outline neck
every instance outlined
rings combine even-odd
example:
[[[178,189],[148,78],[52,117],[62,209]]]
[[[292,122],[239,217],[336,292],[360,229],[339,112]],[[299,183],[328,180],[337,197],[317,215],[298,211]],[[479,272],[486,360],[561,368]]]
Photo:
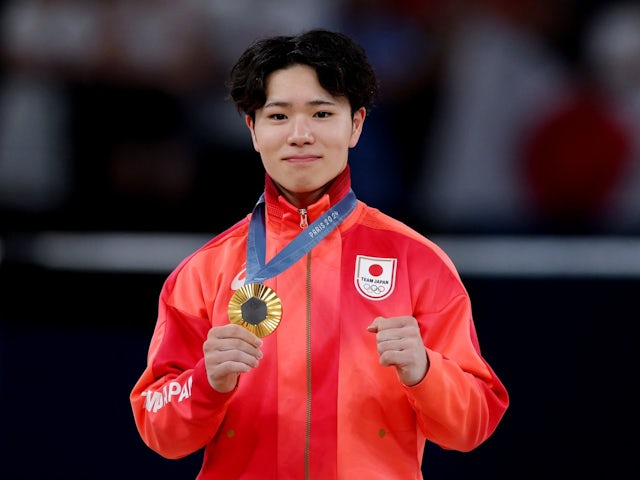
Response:
[[[292,192],[287,190],[276,184],[277,187],[281,194],[293,205],[298,209],[305,208],[319,200],[327,191],[329,188],[330,184],[326,185],[319,189],[309,192]]]

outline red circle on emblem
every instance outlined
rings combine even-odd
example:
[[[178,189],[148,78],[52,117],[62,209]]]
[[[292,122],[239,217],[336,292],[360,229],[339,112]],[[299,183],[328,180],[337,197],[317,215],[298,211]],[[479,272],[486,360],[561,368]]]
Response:
[[[368,268],[370,275],[371,275],[375,277],[379,276],[382,274],[383,270],[382,266],[378,264],[373,264]]]

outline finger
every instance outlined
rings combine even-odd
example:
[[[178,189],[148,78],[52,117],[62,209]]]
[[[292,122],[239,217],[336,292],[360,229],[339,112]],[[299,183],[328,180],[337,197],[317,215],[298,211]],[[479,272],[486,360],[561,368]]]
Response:
[[[392,329],[380,329],[377,333],[376,338],[378,343],[386,342],[390,341],[399,340],[405,337],[403,330],[398,328],[394,328]]]
[[[210,375],[214,375],[219,376],[231,373],[239,373],[248,372],[250,369],[255,368],[259,365],[259,357],[239,350],[231,350],[223,351],[215,350],[205,354],[205,361],[207,369]]]
[[[203,345],[203,351],[206,357],[210,358],[217,363],[232,360],[247,361],[243,359],[250,359],[249,361],[252,366],[263,357],[262,351],[257,347],[251,345],[242,339],[234,338],[226,338],[224,339],[208,339]]]
[[[397,337],[395,338],[391,338],[382,340],[378,339],[378,350],[381,355],[383,352],[392,351],[401,351],[406,349],[407,347],[405,339]],[[380,334],[377,335],[380,336]]]
[[[208,337],[213,337],[219,339],[240,339],[252,346],[259,347],[263,344],[262,340],[248,330],[236,324],[229,324],[224,326],[212,327],[208,333]]]
[[[379,363],[383,366],[394,366],[402,364],[403,359],[402,358],[402,353],[394,350],[392,351],[385,351],[380,353],[379,359]]]

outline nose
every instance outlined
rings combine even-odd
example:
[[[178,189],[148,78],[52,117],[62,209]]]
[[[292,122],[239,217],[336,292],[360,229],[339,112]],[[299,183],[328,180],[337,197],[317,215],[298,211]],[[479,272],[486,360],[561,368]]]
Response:
[[[306,118],[294,118],[292,122],[292,128],[290,132],[288,140],[290,144],[301,145],[313,143],[314,139],[312,132],[311,126]]]

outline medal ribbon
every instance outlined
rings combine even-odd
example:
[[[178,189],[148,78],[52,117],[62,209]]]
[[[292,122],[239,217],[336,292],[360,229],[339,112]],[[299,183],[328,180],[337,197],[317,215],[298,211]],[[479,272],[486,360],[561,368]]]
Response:
[[[247,244],[246,284],[253,283],[260,283],[269,278],[274,277],[288,268],[316,245],[340,224],[356,206],[357,200],[354,192],[350,190],[347,195],[299,234],[281,251],[265,265],[266,247],[265,210],[264,193],[259,199],[252,213],[249,229]]]

